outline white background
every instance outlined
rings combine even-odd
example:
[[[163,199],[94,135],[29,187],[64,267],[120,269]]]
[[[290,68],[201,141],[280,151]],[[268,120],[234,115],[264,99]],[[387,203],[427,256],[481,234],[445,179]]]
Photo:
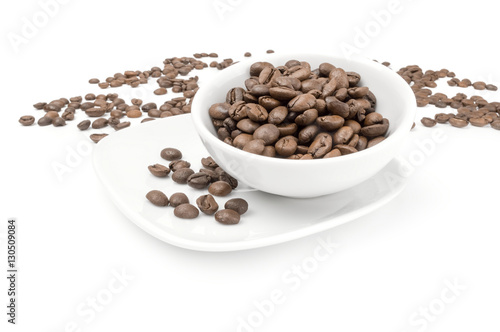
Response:
[[[254,318],[256,327],[239,331],[499,331],[500,300],[498,189],[500,185],[498,147],[500,132],[487,128],[468,128],[461,130],[446,125],[429,129],[418,124],[401,155],[408,156],[418,148],[416,143],[429,138],[435,128],[442,128],[449,139],[434,150],[414,172],[404,193],[376,212],[325,233],[271,247],[235,253],[203,253],[176,248],[151,237],[132,224],[115,208],[97,179],[88,156],[59,182],[51,164],[65,161],[69,151],[88,138],[75,128],[78,119],[63,128],[22,127],[17,121],[22,114],[38,114],[32,107],[33,103],[100,91],[86,82],[90,77],[104,78],[118,72],[161,66],[166,57],[191,55],[195,52],[218,52],[222,58],[243,59],[243,53],[250,50],[256,59],[270,48],[282,54],[300,51],[339,53],[342,42],[358,47],[364,56],[392,63],[394,68],[417,63],[425,69],[449,68],[461,78],[500,83],[497,48],[498,14],[488,1],[418,1],[400,0],[397,14],[368,40],[367,45],[355,44],[356,33],[375,22],[371,13],[387,9],[390,1],[308,1],[220,0],[232,7],[220,16],[212,1],[122,1],[72,0],[60,5],[48,22],[16,50],[9,41],[8,33],[21,34],[22,25],[43,9],[36,0],[2,2],[0,16],[2,28],[1,191],[0,210],[2,270],[6,271],[6,218],[16,217],[19,225],[19,267],[18,326],[6,324],[6,278],[0,284],[1,330],[55,332],[72,331],[71,321],[82,331],[238,331],[240,319]],[[295,291],[281,276],[311,257],[320,239],[330,238],[340,245],[331,256],[303,279]],[[134,277],[94,317],[78,315],[77,308],[96,295],[103,294],[114,278],[113,271],[123,271]],[[254,302],[266,302],[275,290],[284,291],[285,300],[260,322]],[[500,92],[477,92],[472,89],[448,88],[442,79],[436,91],[482,95],[489,100],[500,100]],[[431,318],[415,324],[415,313],[431,305]],[[446,280],[464,285],[456,294],[449,292]],[[418,110],[418,118],[436,113],[433,107]],[[144,101],[161,101],[149,93]],[[443,305],[442,294],[452,299]],[[115,90],[126,95],[131,89]]]

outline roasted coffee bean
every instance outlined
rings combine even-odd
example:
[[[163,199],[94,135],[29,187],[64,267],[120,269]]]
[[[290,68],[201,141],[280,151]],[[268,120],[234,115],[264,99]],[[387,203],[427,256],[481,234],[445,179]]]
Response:
[[[252,64],[250,68],[250,76],[259,76],[262,70],[267,67],[274,67],[273,65],[267,62],[257,62],[253,64]]]
[[[449,119],[449,123],[454,127],[461,128],[466,127],[468,125],[468,121],[465,119],[461,119],[454,117],[456,118],[451,118]]]
[[[489,122],[484,118],[471,118],[470,117],[469,122],[472,126],[480,127],[483,127],[487,125]]]
[[[91,136],[90,134],[90,138],[93,142],[97,143],[107,136],[109,135],[107,134],[92,134]]]
[[[195,173],[191,168],[183,168],[176,170],[172,175],[172,180],[177,183],[182,184],[187,184],[188,178]]]
[[[44,109],[44,106],[48,103],[43,102],[39,102],[39,103],[34,104],[33,107],[38,110],[40,110]]]
[[[236,102],[241,101],[243,101],[243,99],[245,91],[243,88],[237,87],[229,90],[226,97],[226,103],[233,104]]]
[[[366,116],[364,122],[364,126],[370,126],[376,124],[382,123],[383,119],[383,117],[380,113],[374,112],[367,115]]]
[[[375,145],[383,141],[384,139],[385,141],[385,137],[381,136],[374,138],[368,141],[367,146],[367,148],[373,147]]]
[[[84,120],[82,121],[77,125],[78,129],[83,130],[81,131],[86,130],[90,127],[91,124],[91,121],[89,120]]]
[[[101,81],[100,80],[96,78],[93,78],[89,80],[89,83],[92,84],[97,84]]]
[[[146,194],[146,197],[153,205],[163,207],[168,205],[169,204],[169,200],[167,196],[162,192],[158,190],[152,190]]]
[[[27,116],[23,116],[19,119],[19,123],[20,123],[24,126],[30,126],[35,122],[35,118],[33,116],[25,115]]]
[[[297,143],[298,139],[296,137],[289,135],[291,136],[286,136],[279,139],[275,145],[275,147],[276,153],[283,157],[288,157],[292,155],[296,152],[297,148]]]
[[[244,145],[243,150],[244,151],[260,155],[261,154],[263,153],[265,146],[265,141],[261,139],[253,139]]]
[[[342,118],[346,118],[349,116],[350,112],[349,107],[346,103],[339,101],[336,97],[330,96],[325,98],[326,106],[328,110],[331,114],[341,116]]]
[[[297,133],[298,129],[298,128],[297,124],[294,123],[284,124],[283,123],[277,126],[280,132],[280,137],[288,136],[289,135],[293,135]]]
[[[199,173],[195,173],[188,177],[187,182],[188,185],[193,188],[198,189],[203,189],[207,187],[211,182],[211,178],[208,174],[201,172],[197,172]]]
[[[253,134],[258,127],[260,126],[259,123],[255,122],[248,118],[247,118],[240,120],[237,124],[237,128],[242,131],[249,134]]]
[[[209,157],[201,159],[201,164],[202,162],[203,167],[210,169],[215,169],[220,166],[218,166],[218,165],[213,158],[209,156]]]
[[[268,113],[266,109],[262,106],[258,104],[250,103],[246,105],[246,112],[249,119],[255,122],[263,122],[267,120],[268,118]]]
[[[309,109],[298,115],[295,119],[295,123],[300,126],[306,126],[311,124],[315,122],[318,117],[318,111],[315,109]]]
[[[233,142],[233,146],[234,146],[242,150],[246,143],[251,142],[249,141],[253,140],[253,135],[242,133],[234,138]]]
[[[270,145],[275,143],[278,139],[280,135],[280,132],[278,128],[273,124],[265,124],[257,128],[253,134],[253,138],[255,139],[259,139],[263,140],[265,145]]]
[[[222,224],[227,225],[231,225],[238,224],[240,220],[240,216],[236,211],[229,209],[225,209],[219,211],[215,213],[215,220]]]
[[[328,115],[330,116],[325,116],[317,118],[316,122],[319,127],[324,130],[332,132],[342,127],[343,126],[345,122],[344,118],[338,115]]]
[[[194,205],[186,203],[187,204],[182,204],[175,207],[174,211],[174,215],[179,218],[184,219],[193,219],[199,216],[199,211]]]
[[[43,116],[45,117],[40,118],[37,122],[38,125],[41,126],[46,126],[52,124],[53,120],[51,117]]]
[[[124,122],[118,123],[115,127],[114,126],[115,130],[119,130],[129,127],[131,124],[131,122],[126,121],[128,122]]]
[[[309,94],[304,94],[296,97],[291,100],[290,101],[287,106],[289,110],[293,112],[303,112],[314,107],[316,103],[316,99],[313,95]]]
[[[224,181],[217,181],[213,183],[208,187],[208,189],[209,193],[215,196],[227,196],[232,190],[231,185]]]
[[[269,123],[277,125],[283,122],[286,118],[288,114],[288,110],[287,107],[283,106],[278,106],[271,111],[268,116],[268,121]]]
[[[269,145],[271,146],[266,146],[263,151],[262,156],[273,157],[277,156],[276,155],[276,151],[274,147],[275,146]]]
[[[169,164],[169,168],[173,171],[175,172],[176,171],[183,168],[190,168],[191,164],[189,162],[182,160],[174,160]]]
[[[343,156],[344,155],[345,155],[357,152],[357,149],[347,145],[342,145],[342,144],[340,145],[336,145],[334,148],[339,150]]]
[[[339,149],[336,148],[332,150],[325,155],[324,156],[323,158],[330,158],[337,157],[342,155]]]
[[[239,198],[235,198],[227,201],[224,205],[225,209],[229,209],[235,211],[240,215],[241,215],[245,214],[248,210],[248,202],[243,199]]]
[[[170,161],[178,160],[182,158],[182,154],[180,150],[173,148],[166,148],[161,151],[160,156],[164,159]]]
[[[131,109],[133,110],[127,111],[126,116],[130,118],[138,118],[142,116],[142,112],[140,110],[136,109]]]
[[[437,121],[428,117],[425,117],[421,119],[421,123],[426,127],[432,127],[436,125],[437,123]]]
[[[354,134],[354,132],[351,127],[347,126],[344,126],[337,130],[333,136],[333,144],[335,145],[342,144],[346,144],[350,141]]]
[[[211,106],[209,110],[209,113],[212,118],[217,119],[223,120],[229,116],[229,110],[231,106],[229,103],[219,103]]]
[[[189,198],[183,193],[175,193],[171,195],[170,200],[170,206],[174,207],[174,208],[183,204],[188,204],[189,202]]]
[[[104,110],[106,109],[98,108],[90,108],[86,110],[85,111],[86,115],[90,117],[99,117],[104,115],[106,111]]]
[[[496,120],[490,123],[490,124],[493,129],[500,130],[500,120]]]
[[[55,111],[48,111],[45,115],[45,117],[48,117],[52,119],[52,120],[58,117],[59,117],[59,113]]]
[[[108,120],[104,118],[98,118],[100,119],[96,119],[92,124],[92,128],[95,129],[100,129],[105,127],[108,126]]]
[[[306,144],[312,142],[312,141],[320,131],[320,127],[315,124],[314,124],[307,126],[300,131],[298,135],[298,143],[301,144]]]
[[[435,117],[436,122],[442,124],[447,123],[448,121],[452,116],[453,115],[442,113],[438,113],[440,114],[436,114]]]
[[[386,119],[384,119],[381,124],[375,124],[361,128],[360,133],[362,135],[368,137],[374,137],[381,136],[385,135],[389,127],[389,121]]]
[[[219,207],[217,203],[212,195],[208,194],[209,195],[204,195],[199,197],[196,201],[197,205],[201,212],[208,215],[212,215],[217,211]]]
[[[66,125],[66,121],[62,118],[60,117],[58,117],[54,119],[52,123],[55,127],[65,126]]]
[[[314,140],[311,144],[308,150],[308,154],[312,156],[312,158],[316,159],[317,158],[321,158],[331,151],[333,143],[332,140],[332,136],[326,133],[321,133],[316,136]],[[350,127],[346,127],[349,128],[350,130]]]
[[[302,93],[290,87],[284,86],[277,86],[279,87],[275,87],[269,88],[269,93],[272,98],[274,98],[279,101],[289,101],[294,98],[295,98]]]
[[[170,168],[160,164],[156,164],[148,166],[148,168],[151,173],[152,174],[157,177],[166,177],[170,172]]]
[[[497,86],[496,86],[492,84],[487,84],[486,87],[486,89],[492,91],[496,91],[498,90]]]
[[[146,118],[142,120],[141,123],[147,122],[155,120],[154,118]]]

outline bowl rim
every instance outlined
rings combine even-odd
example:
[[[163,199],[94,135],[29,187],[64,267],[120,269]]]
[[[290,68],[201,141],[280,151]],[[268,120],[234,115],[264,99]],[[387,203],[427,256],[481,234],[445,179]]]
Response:
[[[193,101],[192,108],[192,116],[195,127],[202,141],[209,140],[211,145],[215,145],[215,147],[234,154],[243,158],[248,157],[254,158],[263,162],[269,162],[286,165],[300,165],[307,164],[322,165],[326,163],[336,163],[347,162],[353,159],[365,157],[378,153],[383,150],[391,144],[395,144],[400,140],[409,132],[414,122],[417,106],[414,94],[407,82],[391,69],[379,63],[364,57],[348,58],[335,54],[311,53],[275,54],[277,53],[253,59],[249,58],[235,64],[225,69],[205,82],[199,89]],[[401,111],[405,110],[401,123],[385,140],[374,146],[354,153],[333,158],[325,158],[302,160],[300,163],[293,159],[269,157],[250,153],[229,145],[218,138],[204,125],[202,112],[206,111],[208,114],[208,107],[203,108],[201,97],[205,94],[210,94],[210,87],[215,85],[216,82],[226,81],[230,79],[234,71],[239,71],[244,66],[261,61],[266,61],[270,62],[285,58],[289,59],[306,59],[298,61],[307,61],[307,57],[324,57],[326,61],[334,63],[336,58],[343,61],[356,62],[372,67],[391,77],[394,82],[399,81],[404,95],[403,97],[404,103],[401,107]]]

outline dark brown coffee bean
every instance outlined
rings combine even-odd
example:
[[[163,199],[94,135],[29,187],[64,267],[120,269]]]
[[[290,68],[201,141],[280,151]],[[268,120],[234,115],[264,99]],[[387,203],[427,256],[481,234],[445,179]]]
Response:
[[[448,122],[448,121],[452,116],[453,115],[443,113],[439,113],[435,115],[435,119],[437,123],[443,124]]]
[[[173,171],[175,172],[176,171],[183,168],[190,168],[191,164],[189,162],[182,160],[174,160],[169,164],[169,168]]]
[[[269,123],[277,125],[283,122],[287,116],[288,115],[288,111],[287,107],[283,106],[278,106],[271,111],[268,116],[268,121]]]
[[[360,133],[362,135],[368,137],[374,137],[381,136],[385,135],[389,127],[389,121],[385,118],[381,124],[376,124],[368,126],[361,128]]]
[[[44,106],[48,103],[43,102],[39,102],[39,103],[34,104],[33,107],[38,110],[40,110],[44,109]]]
[[[229,110],[231,106],[230,104],[226,103],[219,103],[212,105],[209,110],[209,113],[212,118],[217,119],[223,120],[229,116]]]
[[[340,117],[347,118],[349,115],[349,106],[345,103],[340,101],[336,98],[332,96],[330,96],[325,98],[326,106],[329,112],[335,115],[342,116]]]
[[[489,123],[485,118],[471,118],[470,120],[469,118],[469,123],[473,126],[479,127],[483,127]]]
[[[217,181],[213,183],[208,187],[208,189],[209,193],[215,196],[222,196],[220,197],[226,196],[231,193],[232,189],[230,185],[227,182],[223,181]]]
[[[188,168],[183,168],[176,170],[172,175],[172,180],[177,183],[182,184],[187,184],[187,181],[189,177],[195,173],[192,169]]]
[[[304,94],[296,97],[291,100],[290,101],[287,106],[289,110],[293,112],[303,112],[314,107],[316,103],[316,99],[313,95],[309,94]]]
[[[332,136],[326,133],[319,133],[311,144],[308,150],[308,154],[312,156],[313,159],[321,158],[331,151],[333,143],[332,140]]]
[[[265,145],[270,145],[275,143],[278,139],[280,135],[280,132],[278,128],[273,124],[265,124],[257,128],[253,134],[253,138],[255,139],[259,139],[263,140]]]
[[[241,198],[234,198],[236,199],[231,199],[227,201],[224,205],[225,209],[229,209],[235,211],[240,215],[241,215],[245,214],[248,210],[248,202]]]
[[[90,139],[95,143],[97,143],[107,136],[109,135],[107,134],[92,134],[91,136],[90,134]]]
[[[318,117],[318,111],[315,109],[309,109],[298,115],[295,119],[295,123],[300,126],[306,126],[311,124],[315,122]]]
[[[196,201],[197,205],[201,212],[202,212],[208,215],[212,215],[217,211],[219,207],[217,203],[212,195],[208,194],[209,195],[204,195],[199,197]]]
[[[146,194],[146,197],[153,205],[163,207],[168,205],[169,204],[169,200],[167,196],[162,192],[158,190],[152,190]]]
[[[186,203],[184,204],[178,205],[174,210],[174,215],[179,218],[184,219],[193,219],[199,216],[199,211],[195,206],[191,204]]]
[[[248,118],[247,118],[240,120],[237,124],[237,128],[242,131],[249,134],[253,134],[258,127],[260,126],[259,123],[253,121]]]
[[[270,96],[280,101],[289,101],[294,98],[295,98],[302,93],[290,87],[282,86],[277,86],[279,87],[275,87],[269,88],[269,92]]]
[[[65,126],[66,125],[66,121],[62,118],[60,117],[58,117],[54,119],[52,123],[55,127]]]
[[[345,121],[344,118],[338,115],[328,115],[330,116],[325,116],[317,118],[316,122],[323,130],[332,132],[340,128],[344,125]]]
[[[243,150],[244,151],[260,155],[261,154],[263,153],[265,147],[265,143],[264,140],[260,139],[253,139],[244,145]]]
[[[89,120],[84,120],[82,121],[77,125],[78,129],[83,130],[81,131],[86,130],[90,127],[91,124],[91,121]]]
[[[98,118],[100,119],[96,119],[92,124],[92,128],[95,129],[100,129],[105,127],[108,126],[108,120],[104,118]]]
[[[486,87],[486,89],[492,91],[496,91],[498,90],[497,86],[496,86],[492,84],[487,84]]]
[[[243,55],[246,57],[250,57],[253,55],[249,52],[247,52]]]
[[[201,164],[202,162],[203,167],[210,169],[214,169],[220,166],[218,166],[218,165],[213,158],[209,156],[209,157],[201,159]]]
[[[490,123],[492,124],[490,124],[493,129],[500,130],[500,120],[496,120],[492,122]]]
[[[426,127],[432,127],[436,125],[437,123],[437,121],[433,119],[426,117],[425,117],[421,119],[421,123]]]
[[[153,118],[146,118],[142,120],[141,123],[143,123],[152,121],[156,120]]]
[[[117,124],[114,128],[116,129],[114,130],[121,130],[130,126],[131,124],[131,122],[125,121],[127,122],[122,122]]]
[[[238,224],[240,220],[240,216],[236,211],[229,209],[225,209],[219,211],[215,213],[215,219],[220,223],[226,225],[231,225]]]
[[[175,193],[171,195],[170,200],[170,206],[175,207],[176,207],[183,204],[188,204],[189,202],[189,200],[185,193]]]
[[[152,174],[157,177],[165,177],[170,173],[170,169],[167,167],[163,165],[159,164],[156,164],[148,166],[148,168],[151,173]]]
[[[346,144],[350,141],[354,134],[354,132],[351,127],[347,126],[344,126],[337,130],[333,136],[333,144],[335,145],[342,144]]]
[[[214,182],[218,180],[219,179],[219,175],[212,169],[203,168],[198,171],[204,173],[210,176],[211,180],[211,182]]]
[[[330,158],[337,157],[342,155],[339,149],[336,148],[332,150],[326,154],[323,158]]]
[[[341,145],[343,144],[334,146],[334,149],[337,149],[342,153],[340,154],[345,155],[357,152],[357,149],[347,145]]]
[[[35,118],[33,116],[25,115],[27,116],[23,116],[19,119],[19,123],[20,123],[24,126],[30,126],[35,122]]]
[[[267,85],[271,83],[275,78],[281,76],[281,74],[279,70],[275,68],[271,67],[267,67],[263,68],[259,75],[259,83],[263,85]]]
[[[242,150],[246,143],[251,142],[249,141],[253,140],[253,135],[243,133],[234,138],[233,143],[234,146]]]
[[[53,118],[46,116],[45,116],[41,118],[37,121],[37,124],[40,126],[46,126],[52,124],[53,120]]]
[[[475,82],[471,85],[475,88],[473,89],[480,90],[485,90],[486,88],[486,84],[485,82],[477,81],[479,82]]]
[[[320,131],[320,127],[315,124],[314,124],[307,126],[300,131],[298,135],[298,143],[301,144],[306,144],[312,141]]]
[[[229,90],[226,97],[226,103],[233,104],[236,102],[241,101],[243,101],[243,99],[245,91],[244,89],[239,87],[236,87]]]
[[[262,122],[267,121],[268,117],[268,113],[266,109],[262,106],[258,104],[250,103],[246,105],[246,112],[249,119],[255,122]]]
[[[383,119],[383,117],[380,113],[374,112],[367,115],[366,116],[364,122],[364,126],[369,126],[382,123]]]
[[[352,127],[350,128],[353,129],[353,133],[358,135],[361,129],[361,124],[360,126],[359,122],[352,120],[348,120],[343,124],[346,126]]]
[[[189,176],[187,180],[187,184],[191,187],[197,189],[203,189],[207,187],[211,182],[211,177],[207,174],[202,172],[198,172],[193,174]]]
[[[250,76],[259,76],[262,70],[267,67],[274,67],[273,65],[267,62],[257,62],[253,64],[252,64],[250,68]]]
[[[461,128],[466,127],[468,125],[468,121],[464,119],[460,119],[455,117],[456,118],[451,118],[449,119],[449,123],[454,127]]]
[[[283,157],[288,157],[292,155],[296,152],[297,148],[297,138],[293,136],[285,136],[278,140],[275,146],[276,153]]]
[[[161,151],[160,156],[164,159],[170,161],[178,160],[182,158],[182,154],[180,150],[173,148],[166,148]]]
[[[90,108],[85,111],[85,112],[87,116],[92,117],[100,117],[104,115],[106,111],[102,108]]]

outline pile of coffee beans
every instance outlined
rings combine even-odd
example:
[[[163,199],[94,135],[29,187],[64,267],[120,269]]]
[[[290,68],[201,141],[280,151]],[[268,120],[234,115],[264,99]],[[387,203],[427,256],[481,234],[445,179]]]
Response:
[[[329,63],[323,63],[313,70],[308,62],[294,60],[290,60],[282,66],[275,67],[267,62],[256,62],[250,66],[250,76],[245,82],[246,89],[236,86],[228,91],[225,102],[213,104],[208,110],[219,139],[230,145],[248,152],[264,156],[303,160],[335,157],[353,153],[369,148],[383,141],[389,128],[389,121],[379,113],[375,112],[376,98],[368,87],[358,86],[362,76],[355,72],[347,72]]]
[[[198,208],[189,202],[187,195],[183,193],[175,193],[169,198],[162,192],[158,190],[153,190],[147,193],[146,197],[152,204],[162,207],[170,205],[175,208],[174,215],[179,218],[186,219],[192,219],[198,217],[200,211],[205,214],[210,215],[215,215],[215,219],[222,224],[237,224],[240,220],[240,216],[248,210],[248,204],[244,199],[238,198],[228,200],[224,205],[225,209],[219,211],[219,206],[214,197],[224,197],[229,195],[238,185],[238,181],[227,173],[210,157],[202,158],[201,163],[203,168],[196,172],[191,168],[191,163],[182,159],[182,152],[178,149],[169,147],[164,149],[160,152],[160,157],[170,162],[168,166],[160,164],[156,164],[148,166],[150,173],[156,177],[165,178],[171,173],[171,177],[174,182],[181,184],[186,184],[193,188],[202,190],[208,188],[208,193],[199,197],[196,201]]]
[[[452,127],[463,128],[470,124],[477,127],[484,127],[489,124],[491,128],[500,130],[500,102],[489,102],[482,97],[476,95],[469,97],[463,93],[457,93],[454,97],[449,97],[442,93],[433,93],[431,89],[437,87],[437,80],[443,78],[451,78],[448,82],[449,86],[465,88],[471,86],[477,90],[485,90],[496,91],[497,87],[492,84],[487,84],[480,81],[472,83],[468,78],[462,80],[455,78],[456,74],[448,69],[442,69],[437,71],[431,70],[423,71],[418,65],[410,65],[402,68],[397,72],[411,87],[415,95],[418,107],[425,107],[430,104],[442,109],[449,108],[456,109],[456,112],[444,113],[442,112],[435,114],[434,119],[427,117],[421,118],[421,123],[427,127],[432,127],[438,124],[444,124],[449,123]]]

